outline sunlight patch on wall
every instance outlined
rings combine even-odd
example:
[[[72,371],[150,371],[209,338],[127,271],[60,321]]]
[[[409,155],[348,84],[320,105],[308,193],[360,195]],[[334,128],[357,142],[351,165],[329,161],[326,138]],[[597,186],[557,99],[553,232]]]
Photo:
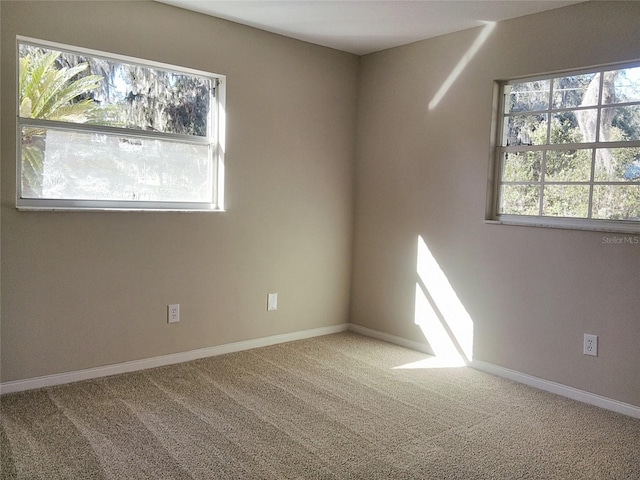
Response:
[[[479,35],[448,76],[430,102],[428,106],[429,110],[433,110],[439,103],[454,83],[465,68],[470,62],[485,42],[495,27],[497,22],[486,22],[485,26],[481,31]]]
[[[473,354],[473,321],[460,300],[448,279],[421,236],[418,236],[418,249],[417,272],[419,277],[435,304],[450,333],[452,339],[460,349],[465,361],[471,361]]]
[[[472,360],[473,354],[473,321],[457,295],[447,277],[434,257],[422,237],[418,235],[417,264],[417,270],[418,280],[416,284],[414,323],[419,326],[434,352],[434,357],[398,367],[403,369],[463,366]]]
[[[420,327],[432,348],[435,356],[399,367],[404,369],[413,368],[428,368],[464,366],[466,362],[458,350],[449,333],[445,328],[441,320],[429,301],[420,282],[416,282],[415,303],[415,312],[414,323]]]

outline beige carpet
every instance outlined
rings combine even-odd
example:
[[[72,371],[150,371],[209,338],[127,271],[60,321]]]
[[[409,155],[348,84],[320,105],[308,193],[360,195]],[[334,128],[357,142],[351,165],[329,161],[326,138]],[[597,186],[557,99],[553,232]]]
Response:
[[[456,479],[626,479],[640,479],[640,421],[540,391],[467,368],[413,369],[393,368],[425,358],[423,354],[350,333],[343,333],[211,358],[168,367],[1,397],[0,447],[2,479]]]

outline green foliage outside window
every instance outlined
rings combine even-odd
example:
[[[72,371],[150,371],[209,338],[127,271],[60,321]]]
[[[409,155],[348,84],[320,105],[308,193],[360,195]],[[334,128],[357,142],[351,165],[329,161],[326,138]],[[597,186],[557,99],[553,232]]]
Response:
[[[209,204],[213,202],[214,161],[213,152],[217,132],[212,111],[217,80],[215,76],[162,65],[147,66],[132,59],[131,63],[100,55],[82,54],[25,42],[19,44],[19,133],[21,137],[20,161],[21,187],[18,198],[33,199],[59,199],[113,201],[181,202]]]
[[[640,67],[628,68],[511,84],[504,86],[505,115],[500,167],[499,214],[640,221]]]
[[[19,116],[26,118],[54,120],[78,123],[94,122],[99,124],[105,122],[113,112],[108,108],[103,107],[90,98],[80,98],[98,87],[103,78],[97,75],[78,76],[89,67],[86,63],[80,63],[72,67],[59,67],[57,63],[61,53],[53,51],[48,52],[33,48],[20,57],[19,80]],[[39,194],[41,189],[44,157],[45,128],[26,128],[22,138],[22,172],[24,181],[23,188],[28,194]]]

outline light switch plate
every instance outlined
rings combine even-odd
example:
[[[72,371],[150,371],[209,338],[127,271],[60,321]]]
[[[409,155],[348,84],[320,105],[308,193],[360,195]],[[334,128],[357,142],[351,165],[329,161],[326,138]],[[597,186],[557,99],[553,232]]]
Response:
[[[268,294],[267,303],[267,310],[270,311],[277,310],[277,293],[270,293]]]

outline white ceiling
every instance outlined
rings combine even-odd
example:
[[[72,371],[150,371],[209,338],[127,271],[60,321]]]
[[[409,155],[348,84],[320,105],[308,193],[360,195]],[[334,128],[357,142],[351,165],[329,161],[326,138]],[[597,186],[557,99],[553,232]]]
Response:
[[[317,44],[361,55],[453,32],[480,26],[487,23],[509,19],[578,3],[583,0],[381,0],[375,1],[363,0],[156,0],[164,3],[214,16],[275,33]]]

